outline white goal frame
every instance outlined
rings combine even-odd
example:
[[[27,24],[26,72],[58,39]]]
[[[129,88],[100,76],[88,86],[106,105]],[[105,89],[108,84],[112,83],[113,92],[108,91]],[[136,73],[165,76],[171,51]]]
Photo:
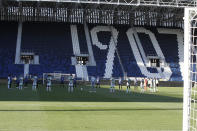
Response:
[[[195,59],[197,58],[197,30],[197,7],[193,8],[185,8],[184,21],[184,82],[183,101],[183,126],[182,130],[185,131],[197,131],[197,86],[197,67],[196,63],[197,63]]]

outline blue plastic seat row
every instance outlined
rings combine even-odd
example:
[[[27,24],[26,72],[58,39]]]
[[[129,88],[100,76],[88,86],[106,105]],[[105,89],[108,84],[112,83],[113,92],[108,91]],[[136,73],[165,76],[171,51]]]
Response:
[[[33,52],[39,55],[39,65],[30,65],[30,74],[36,74],[41,77],[43,73],[46,73],[58,71],[69,74],[72,73],[76,73],[75,68],[71,63],[71,58],[74,54],[73,53],[72,41],[71,36],[70,24],[62,23],[50,23],[31,22],[27,23],[23,23],[22,41],[22,45],[21,50]],[[14,62],[15,58],[16,44],[18,23],[8,22],[0,22],[0,77],[7,77],[8,74],[18,75],[23,74],[24,66],[22,65],[15,65]],[[123,67],[125,71],[129,77],[144,77],[140,70],[135,58],[130,45],[126,32],[130,27],[128,26],[117,25],[113,26],[118,30],[117,50],[121,60]],[[155,28],[146,28],[152,31],[155,35],[161,49],[165,57],[166,62],[169,64],[171,69],[173,73],[170,80],[182,80],[180,69],[178,54],[178,47],[176,35],[166,34],[159,34]],[[89,76],[97,76],[104,77],[109,48],[102,50],[93,43],[92,47],[94,55],[94,58],[96,62],[96,66],[88,66],[87,68]],[[151,54],[156,54],[152,44],[148,35],[142,33],[138,33],[138,34],[146,55]],[[81,53],[88,53],[87,43],[85,35],[84,26],[79,24],[77,26],[78,32],[78,36],[80,47]],[[112,76],[116,77],[123,76],[123,72],[116,51],[113,64]],[[109,45],[111,38],[111,32],[103,31],[97,33],[98,39],[102,44]],[[157,73],[156,68],[147,68],[148,71],[152,73]],[[98,25],[88,25],[90,31]],[[92,43],[94,41],[91,39]]]

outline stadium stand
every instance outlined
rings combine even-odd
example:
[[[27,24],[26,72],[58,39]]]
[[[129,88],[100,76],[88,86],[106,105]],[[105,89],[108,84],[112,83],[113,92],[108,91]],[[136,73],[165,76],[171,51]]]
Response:
[[[84,28],[84,26],[80,24],[77,25],[78,37],[79,41],[80,49],[81,54],[88,54],[88,49],[86,39]]]
[[[36,74],[40,76],[44,73],[50,73],[56,71],[60,71],[63,73],[75,73],[74,65],[73,67],[71,64],[71,56],[73,55],[72,48],[72,44],[70,30],[70,26],[65,24],[47,23],[25,23],[23,24],[22,45],[22,50],[29,50],[39,55],[39,59],[40,63],[39,65],[31,65],[30,68],[30,74]]]
[[[33,52],[39,56],[39,65],[30,65],[30,74],[36,74],[41,77],[43,73],[51,73],[57,71],[64,73],[71,74],[69,73],[76,74],[75,66],[71,62],[71,58],[74,54],[72,44],[71,31],[70,24],[60,23],[51,23],[31,22],[23,23],[22,39],[21,44],[21,51]],[[87,65],[88,76],[98,76],[103,77],[107,76],[109,79],[111,76],[116,77],[123,76],[123,72],[121,68],[120,61],[117,54],[119,54],[123,67],[125,71],[129,77],[145,77],[136,61],[137,59],[132,49],[128,39],[127,32],[130,27],[117,25],[113,26],[117,39],[117,43],[113,42],[112,32],[105,26],[95,25],[88,25],[91,39],[93,54],[94,52],[94,58],[96,62],[96,66]],[[1,44],[0,47],[1,54],[0,59],[0,77],[7,77],[8,74],[12,74],[16,75],[23,74],[23,65],[15,65],[14,62],[16,46],[17,28],[18,23],[5,22],[1,22],[0,25],[3,30],[0,31],[0,41],[7,44]],[[177,36],[174,34],[162,34],[158,32],[157,28],[152,28],[148,27],[145,29],[152,31],[155,36],[164,55],[165,60],[169,65],[172,72],[170,79],[172,81],[181,81],[182,78],[179,60],[180,49],[178,49]],[[160,56],[160,54],[157,54],[153,42],[150,38],[148,34],[138,32],[139,39],[146,55]],[[88,50],[84,27],[83,25],[77,24],[77,30],[80,48],[80,52],[82,53],[88,54]],[[143,67],[147,69],[149,73],[155,73],[159,74],[158,69],[151,67]],[[140,55],[137,57],[141,57]]]
[[[16,65],[14,62],[15,56],[16,44],[17,32],[18,24],[14,22],[0,22],[0,56],[0,77],[4,78],[6,77],[10,74],[18,76],[18,75],[23,74],[23,65]]]
[[[107,47],[108,48],[111,37],[111,33],[109,32],[104,31],[97,33],[98,39],[100,43],[99,44],[103,46],[97,46],[98,44],[96,39],[94,35],[93,30],[91,34],[90,32],[92,39],[92,47],[96,63],[96,67],[88,67],[88,71],[89,75],[104,77],[106,65],[107,55],[108,51]],[[90,31],[94,26],[93,25],[89,27]],[[95,31],[97,31],[96,29]]]
[[[157,56],[157,54],[155,50],[151,40],[150,39],[149,35],[144,33],[138,33],[139,38],[142,44],[142,46],[147,57],[148,56]]]
[[[126,32],[128,29],[128,27],[127,26],[123,27],[117,27],[117,26],[115,27],[120,29],[118,33],[122,35],[119,35],[118,40],[117,48],[119,52],[120,56],[121,59],[125,70],[127,72],[127,76],[138,77],[143,77],[143,76],[138,66],[137,65],[135,58],[132,51],[127,37]]]
[[[152,30],[155,34],[158,41],[165,57],[167,63],[169,63],[169,65],[172,71],[171,80],[172,81],[178,81],[182,80],[181,72],[179,63],[178,53],[178,49],[177,36],[174,34],[161,34],[156,31],[157,30]]]

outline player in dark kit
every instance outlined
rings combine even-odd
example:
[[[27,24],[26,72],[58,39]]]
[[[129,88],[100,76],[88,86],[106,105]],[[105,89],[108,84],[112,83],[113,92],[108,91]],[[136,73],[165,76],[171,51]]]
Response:
[[[77,86],[77,80],[75,75],[73,78],[73,88],[76,88]]]
[[[100,79],[101,78],[97,77],[96,82],[96,89],[97,87],[100,88]]]
[[[63,88],[64,86],[64,78],[65,77],[61,76],[61,80],[60,84],[61,84]]]
[[[24,78],[24,87],[27,87],[28,85],[28,78],[27,74]]]

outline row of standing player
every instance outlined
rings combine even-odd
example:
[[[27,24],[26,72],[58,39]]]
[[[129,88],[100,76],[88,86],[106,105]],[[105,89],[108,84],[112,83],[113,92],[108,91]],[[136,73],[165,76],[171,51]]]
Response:
[[[95,86],[96,88],[99,87],[100,89],[100,78],[99,77],[95,78],[93,75],[91,78],[91,85],[94,92],[96,92]],[[116,92],[115,91],[115,78],[111,77],[110,82],[111,80],[110,85],[110,93]],[[127,82],[127,88],[126,92],[128,93],[132,91],[130,89],[131,83],[131,79],[128,79]],[[123,82],[122,78],[120,76],[119,81],[119,91],[122,90]]]
[[[52,80],[52,76],[50,75],[48,75],[46,79],[46,91],[49,92],[51,91]],[[74,87],[74,83],[75,79],[71,74],[68,79],[69,79],[69,83],[68,92],[73,92],[74,88],[73,85]],[[32,79],[32,90],[35,91],[36,91],[38,84],[38,78],[35,74]],[[24,78],[21,76],[20,76],[17,81],[18,81],[17,84],[18,82],[17,86],[19,87],[16,87],[20,90],[22,90],[24,87]],[[8,79],[8,89],[11,89],[12,82],[12,78],[9,74]]]
[[[149,92],[154,92],[158,91],[158,87],[157,89],[159,83],[158,79],[154,78],[144,78],[140,80],[141,93],[142,93],[148,90],[148,89],[151,91]],[[96,92],[95,86],[96,88],[99,87],[100,89],[100,81],[99,77],[95,78],[93,75],[91,78],[91,85],[92,87],[94,92]],[[110,93],[116,92],[115,91],[115,78],[111,77],[110,89]],[[128,78],[126,80],[126,88],[127,86],[126,92],[129,93],[131,92],[131,80],[132,79]],[[123,79],[120,77],[118,80],[119,91],[123,90],[122,89],[123,83]],[[135,90],[136,90],[138,86],[138,82],[136,78],[134,78],[134,86]],[[149,88],[147,88],[148,86]]]
[[[71,73],[70,76],[68,78],[69,81],[68,86],[68,92],[70,92],[70,93],[74,91],[74,86],[75,78]],[[52,80],[52,76],[50,75],[48,75],[46,81],[47,81],[46,86],[46,91],[49,92],[51,91]],[[63,77],[61,79],[61,83],[64,84],[64,79],[62,79]]]
[[[142,78],[140,82],[141,92],[144,92],[150,90],[150,92],[157,92],[158,90],[159,80],[155,78],[143,78],[143,80]]]
[[[27,82],[29,78],[27,77],[24,78],[21,76],[17,78],[17,77],[12,78],[10,74],[8,77],[8,89],[11,89],[12,85],[12,80],[15,80],[17,85],[16,89],[17,87],[20,91],[21,90],[24,88],[24,85],[28,86],[27,85],[28,82]],[[32,90],[36,90],[37,86],[38,78],[35,74],[32,78],[33,83],[32,84]]]
[[[147,91],[148,89],[152,92],[154,92],[158,91],[158,79],[154,78],[153,79],[149,78],[142,78],[140,82],[141,92]],[[95,91],[96,93],[95,87],[98,88],[96,87],[100,88],[100,78],[98,77],[96,78],[92,76],[91,79],[91,84],[94,92]],[[68,88],[68,92],[73,92],[74,88],[75,79],[71,74],[68,79],[69,81]],[[48,75],[46,81],[47,81],[46,86],[46,91],[51,91],[52,80],[52,76],[50,75]],[[33,81],[32,88],[33,91],[36,91],[37,88],[38,78],[36,75],[34,75],[32,81]],[[111,93],[115,92],[115,80],[112,76],[111,81],[110,91]],[[126,86],[127,88],[126,92],[128,93],[131,92],[131,88],[130,90],[131,84],[131,79],[127,78]],[[19,80],[18,89],[21,90],[23,89],[23,77],[20,77]],[[119,86],[119,90],[122,90],[123,82],[122,78],[120,77],[118,81]],[[8,76],[8,89],[12,88],[11,87],[12,80],[11,76]],[[134,85],[135,89],[137,88],[137,84],[138,82],[136,78],[134,78]],[[147,88],[148,87],[150,88]]]

